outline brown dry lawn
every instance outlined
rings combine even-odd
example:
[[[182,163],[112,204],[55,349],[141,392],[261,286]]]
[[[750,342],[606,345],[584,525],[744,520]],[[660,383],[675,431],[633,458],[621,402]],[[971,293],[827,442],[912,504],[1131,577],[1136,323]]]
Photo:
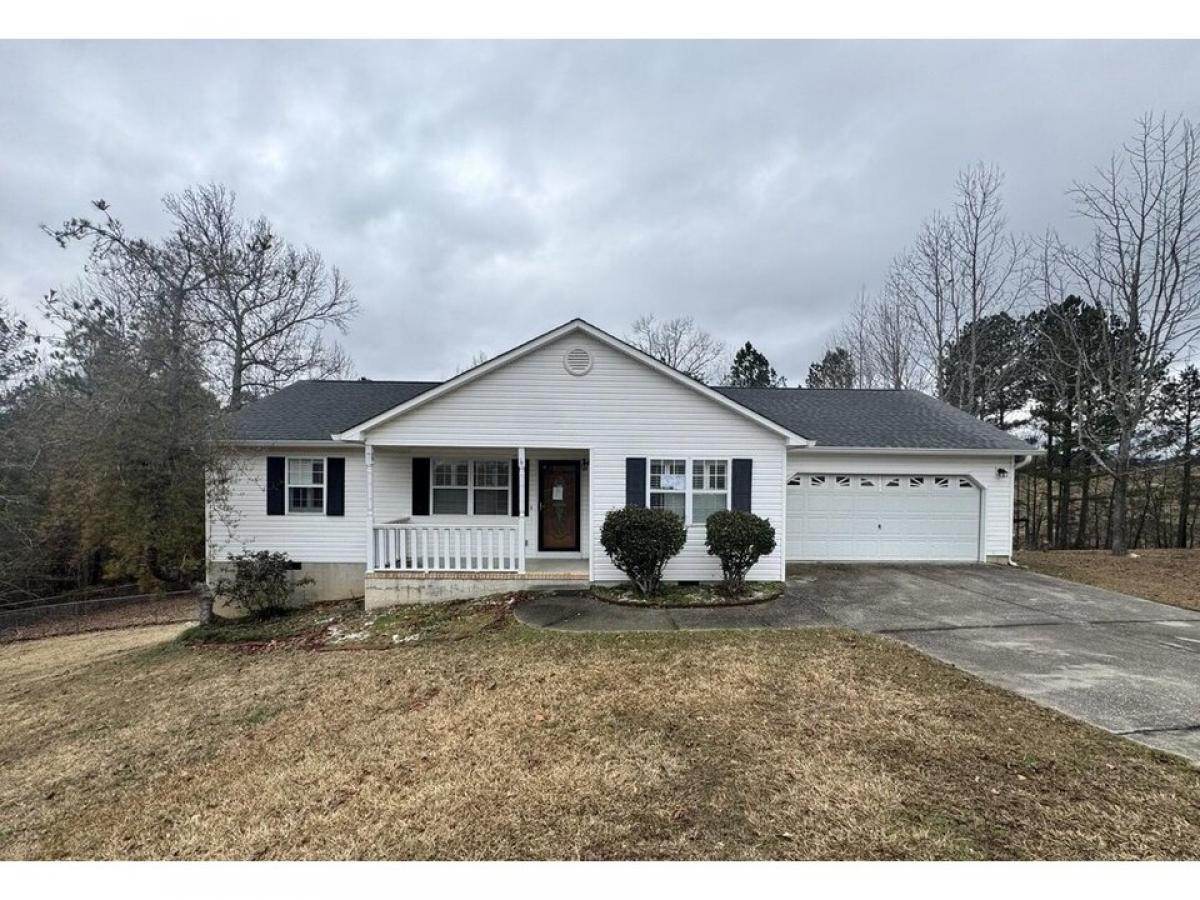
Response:
[[[18,616],[0,614],[0,643],[112,629],[123,629],[138,625],[151,625],[185,622],[196,618],[196,598],[190,595],[148,599],[136,603],[107,606],[102,602],[85,605],[82,613],[77,612],[79,606],[65,603],[61,612],[55,609],[41,611],[41,618],[17,623]]]
[[[1200,610],[1200,549],[1167,550],[1150,549],[1136,551],[1133,556],[1115,557],[1106,551],[1027,551],[1016,554],[1016,561],[1034,571],[1193,610]]]
[[[0,858],[737,858],[1113,858],[1192,857],[1200,853],[1200,773],[1181,762],[1061,717],[890,641],[826,630],[590,636],[532,631],[504,616],[469,614],[453,629],[419,623],[423,638],[388,649],[346,651],[187,646],[172,641],[179,626],[148,627],[0,646]]]

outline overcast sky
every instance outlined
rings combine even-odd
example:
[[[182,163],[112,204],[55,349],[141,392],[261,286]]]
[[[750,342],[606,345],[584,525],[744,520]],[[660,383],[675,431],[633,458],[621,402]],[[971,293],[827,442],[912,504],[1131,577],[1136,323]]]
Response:
[[[446,378],[481,350],[492,355],[577,315],[622,336],[638,314],[689,315],[733,345],[750,339],[796,384],[862,286],[873,288],[931,210],[949,205],[956,171],[978,159],[1004,169],[1010,222],[1020,232],[1071,228],[1065,188],[1107,157],[1146,109],[1200,116],[1200,45],[1180,43],[399,43],[9,43],[0,44],[0,296],[28,312],[45,292],[77,277],[81,253],[60,250],[37,226],[87,212],[89,201],[103,196],[133,232],[162,234],[161,195],[199,182],[220,181],[237,191],[241,212],[268,215],[289,240],[316,248],[352,281],[362,311],[343,340],[361,375],[382,378]]]

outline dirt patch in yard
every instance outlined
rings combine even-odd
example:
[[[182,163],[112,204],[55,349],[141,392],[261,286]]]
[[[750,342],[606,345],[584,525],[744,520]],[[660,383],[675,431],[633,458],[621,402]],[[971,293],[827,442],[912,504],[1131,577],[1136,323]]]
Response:
[[[538,631],[466,607],[405,609],[445,639],[396,643],[382,651],[239,653],[197,648],[144,629],[0,646],[0,858],[386,858],[407,859],[1176,858],[1200,854],[1200,773],[1176,760],[1073,722],[884,639],[826,630],[586,635]]]
[[[180,634],[179,642],[198,647],[223,647],[251,652],[297,649],[320,650],[383,649],[412,643],[463,639],[486,629],[507,624],[509,608],[528,595],[518,592],[473,600],[401,606],[383,610],[364,611],[362,601],[346,601],[312,606],[286,614],[222,622],[207,626],[195,626]]]
[[[1036,572],[1193,610],[1200,610],[1200,549],[1168,550],[1138,550],[1133,556],[1115,557],[1106,551],[1025,551],[1015,554],[1016,561]]]

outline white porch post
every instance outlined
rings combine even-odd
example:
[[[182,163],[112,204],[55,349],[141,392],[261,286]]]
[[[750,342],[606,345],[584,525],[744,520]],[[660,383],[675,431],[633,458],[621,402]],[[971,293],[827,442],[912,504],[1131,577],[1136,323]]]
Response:
[[[375,518],[374,511],[373,469],[373,445],[366,443],[364,448],[365,458],[366,484],[366,526],[367,548],[367,572],[374,571],[376,567],[374,529]]]
[[[526,571],[526,479],[525,475],[526,469],[526,452],[524,447],[518,447],[518,485],[519,519],[518,558],[518,571],[523,575]]]

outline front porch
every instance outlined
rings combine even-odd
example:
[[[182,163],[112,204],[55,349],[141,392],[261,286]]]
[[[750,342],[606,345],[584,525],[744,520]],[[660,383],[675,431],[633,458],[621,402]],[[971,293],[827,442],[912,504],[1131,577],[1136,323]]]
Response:
[[[367,607],[446,600],[533,588],[577,587],[590,579],[588,508],[589,453],[584,449],[419,447],[366,444],[366,483],[368,522],[365,594]]]

